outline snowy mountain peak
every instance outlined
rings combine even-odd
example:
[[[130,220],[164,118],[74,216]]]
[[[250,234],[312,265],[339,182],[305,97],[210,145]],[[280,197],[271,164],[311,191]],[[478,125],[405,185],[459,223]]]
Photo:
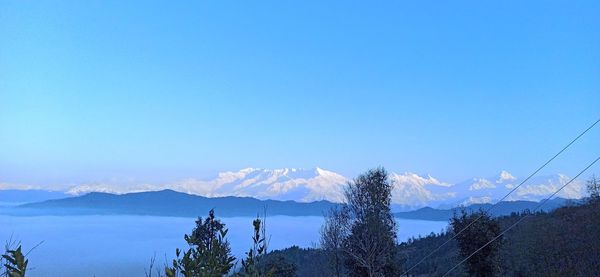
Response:
[[[410,183],[410,184],[423,186],[428,185],[432,185],[448,187],[452,185],[440,181],[428,174],[426,178],[410,172],[405,172],[404,174],[390,173],[390,179],[395,182],[402,184]]]
[[[67,193],[77,195],[93,192],[125,193],[169,189],[186,193],[210,197],[235,196],[253,197],[260,199],[289,200],[305,202],[324,200],[341,203],[344,199],[344,189],[349,179],[339,174],[319,167],[306,169],[296,168],[266,169],[262,168],[245,168],[238,171],[220,172],[215,178],[207,180],[187,179],[172,183],[157,185],[143,184],[133,185],[83,184],[70,188]],[[490,203],[499,200],[519,184],[519,180],[507,171],[501,171],[498,175],[488,178],[474,178],[455,184],[444,182],[429,175],[419,175],[408,171],[402,174],[390,173],[390,180],[393,184],[392,203],[409,208],[417,208],[425,206],[439,207],[440,205],[453,206],[469,203]],[[538,176],[530,179],[507,198],[507,200],[529,200],[538,201],[549,196],[561,186],[571,179],[562,173],[546,176]],[[585,182],[576,180],[557,195],[563,198],[580,198],[585,196]]]
[[[220,173],[216,179],[206,181],[193,179],[169,185],[173,189],[186,192],[210,197],[227,196],[247,196],[265,199],[306,201],[327,200],[337,202],[342,201],[342,195],[343,187],[346,183],[347,179],[339,174],[319,168],[307,169],[292,168],[268,169],[247,168],[236,172],[230,172]]]
[[[496,183],[500,184],[501,183],[508,182],[516,180],[516,177],[515,177],[507,171],[503,170],[498,176]]]
[[[404,174],[390,173],[390,179],[393,185],[392,198],[392,203],[399,205],[412,208],[422,207],[428,205],[433,202],[443,200],[452,197],[453,193],[446,191],[451,185],[440,181],[437,179],[429,175],[426,177],[420,176],[414,173],[406,172]]]

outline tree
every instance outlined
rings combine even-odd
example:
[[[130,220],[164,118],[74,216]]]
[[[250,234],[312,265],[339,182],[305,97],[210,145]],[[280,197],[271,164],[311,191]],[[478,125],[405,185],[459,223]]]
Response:
[[[12,250],[7,246],[5,253],[0,260],[2,262],[5,269],[5,273],[0,275],[0,276],[15,277],[24,277],[27,269],[28,261],[22,252],[20,244],[16,249]]]
[[[391,194],[393,186],[389,180],[387,172],[382,168],[377,168],[357,177],[354,181],[349,183],[346,189],[345,194],[352,224],[350,230],[350,234],[344,241],[345,253],[350,257],[345,261],[353,276],[396,276],[399,272],[396,256],[396,227],[394,219],[391,213]]]
[[[587,189],[590,196],[591,201],[597,201],[599,198],[600,200],[600,180],[595,177],[597,176],[593,175],[587,182]]]
[[[349,218],[348,217],[349,213],[345,211],[346,207],[334,207],[329,210],[325,216],[325,222],[321,228],[320,232],[321,236],[320,240],[322,249],[327,252],[330,264],[333,268],[333,276],[340,277],[344,274],[343,265],[344,261],[343,242],[349,235],[350,231],[348,227]]]
[[[173,277],[181,275],[187,277],[207,277],[226,276],[234,265],[235,258],[231,254],[230,243],[226,240],[227,230],[221,220],[215,219],[214,210],[211,210],[208,217],[203,221],[201,217],[196,220],[196,226],[193,230],[191,235],[185,235],[184,238],[190,247],[180,258],[181,253],[180,249],[176,249],[176,259],[173,260],[173,267],[167,267],[165,270],[167,277]]]
[[[270,276],[270,272],[259,266],[260,259],[263,255],[267,253],[267,248],[268,244],[266,238],[266,229],[263,223],[259,217],[253,221],[254,233],[252,238],[253,240],[253,246],[247,253],[247,258],[242,260],[242,270],[237,274],[240,276],[249,277]]]
[[[252,239],[253,241],[253,245],[247,253],[246,251],[247,257],[242,260],[242,269],[234,275],[241,277],[295,277],[297,269],[295,265],[290,263],[282,257],[277,257],[274,259],[264,259],[268,253],[268,243],[265,224],[266,220],[266,216],[262,220],[258,218],[253,221],[254,230]]]
[[[458,214],[454,214],[450,222],[454,234],[458,234],[456,238],[460,254],[464,259],[473,253],[500,234],[500,224],[488,214],[482,210],[469,214],[464,209]],[[502,236],[472,256],[466,261],[468,273],[472,276],[495,276],[500,272],[499,251],[502,244]]]
[[[322,241],[325,247],[337,247],[333,239],[340,237],[342,251],[344,255],[344,264],[350,276],[397,276],[400,270],[397,262],[395,221],[391,213],[391,193],[393,186],[389,180],[387,172],[382,168],[377,168],[360,175],[347,185],[345,193],[346,202],[339,211],[330,213],[323,228],[322,235]]]

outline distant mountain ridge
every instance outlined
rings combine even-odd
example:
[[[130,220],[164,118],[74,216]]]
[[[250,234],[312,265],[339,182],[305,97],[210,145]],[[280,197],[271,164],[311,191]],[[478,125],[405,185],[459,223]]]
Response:
[[[316,167],[312,169],[298,169],[294,168],[272,169],[246,168],[236,172],[221,172],[212,180],[187,179],[179,182],[163,185],[138,185],[129,187],[123,186],[118,187],[101,184],[92,184],[75,186],[68,190],[69,194],[78,195],[94,192],[125,193],[168,189],[208,197],[222,197],[227,196],[250,197],[259,199],[282,200],[292,200],[302,202],[309,202],[323,200],[340,203],[343,199],[343,188],[349,179],[339,174]]]
[[[171,190],[164,190],[160,191],[143,192],[123,194],[119,195],[106,193],[94,192],[80,196],[49,200],[35,203],[24,204],[8,211],[9,213],[27,215],[68,215],[101,214],[120,214],[143,215],[189,217],[194,217],[206,214],[210,209],[214,209],[218,215],[226,217],[261,215],[266,212],[270,216],[278,215],[297,216],[322,216],[325,212],[338,204],[327,201],[317,201],[308,203],[291,201],[263,200],[247,197],[219,197],[211,198],[188,194]],[[447,220],[460,208],[446,209],[437,209],[426,207],[414,211],[394,213],[395,217],[407,219],[432,220]],[[525,210],[533,210],[539,203],[528,201],[506,201],[498,204],[491,212],[493,216],[507,215],[514,212],[521,212]],[[542,210],[549,211],[567,204],[570,200],[559,198],[548,201]],[[489,208],[492,204],[473,204],[464,208],[470,211]]]
[[[474,204],[463,207],[457,207],[450,209],[436,209],[429,207],[421,208],[417,210],[405,212],[400,212],[394,213],[395,217],[407,219],[432,220],[437,221],[447,221],[452,217],[454,213],[459,212],[462,208],[468,212],[472,212],[480,210],[489,210],[489,213],[494,217],[510,215],[512,213],[519,213],[527,210],[532,211],[539,205],[539,202],[527,201],[504,201],[496,204],[491,210],[492,204]],[[538,210],[548,212],[568,204],[573,200],[571,200],[560,198],[556,198],[548,201]],[[577,203],[575,200],[573,203]]]
[[[294,168],[272,169],[248,168],[237,171],[221,172],[214,178],[208,180],[188,179],[177,182],[162,184],[84,184],[71,187],[65,192],[71,195],[83,195],[90,192],[101,192],[119,194],[138,192],[157,191],[167,189],[205,197],[251,197],[263,200],[291,200],[299,202],[310,202],[322,200],[341,203],[344,198],[343,191],[349,179],[337,173],[317,167],[310,169],[298,169]],[[408,211],[428,206],[441,209],[448,209],[462,205],[493,203],[501,199],[520,183],[520,179],[505,171],[501,171],[498,175],[486,178],[476,177],[462,182],[452,183],[442,181],[429,175],[420,175],[409,172],[401,174],[390,172],[390,179],[393,183],[392,203],[395,211]],[[562,173],[543,176],[536,176],[520,187],[505,200],[518,200],[539,201],[546,198],[571,179]],[[581,180],[576,180],[558,194],[559,198],[578,199],[586,195],[585,183]]]
[[[292,201],[260,200],[248,197],[219,197],[211,198],[183,193],[170,190],[143,192],[123,194],[119,195],[106,193],[94,192],[79,196],[26,204],[18,206],[18,210],[24,212],[28,211],[39,214],[123,214],[192,217],[205,215],[213,208],[219,216],[231,217],[236,216],[253,216],[261,215],[265,212],[269,215],[308,216],[322,216],[324,212],[337,204],[326,201],[319,201],[307,203],[301,203]]]

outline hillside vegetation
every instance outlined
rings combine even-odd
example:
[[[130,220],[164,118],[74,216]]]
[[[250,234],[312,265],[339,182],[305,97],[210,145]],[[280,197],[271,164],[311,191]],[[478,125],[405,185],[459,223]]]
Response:
[[[597,276],[600,270],[600,201],[596,200],[580,205],[562,207],[548,213],[541,213],[531,214],[514,228],[505,234],[499,253],[500,271],[499,276]],[[265,259],[283,259],[297,266],[299,276],[331,275],[331,268],[327,263],[321,262],[327,257],[323,250],[313,249],[301,249],[297,247],[292,247],[287,249],[270,253]],[[454,234],[450,231],[440,234],[431,234],[425,237],[411,239],[407,242],[398,245],[399,262],[405,271],[447,240]],[[410,272],[410,276],[441,276],[461,260],[456,241],[451,241]],[[497,218],[502,230],[522,217],[526,213],[515,214]],[[470,276],[462,266],[452,272],[449,276]]]

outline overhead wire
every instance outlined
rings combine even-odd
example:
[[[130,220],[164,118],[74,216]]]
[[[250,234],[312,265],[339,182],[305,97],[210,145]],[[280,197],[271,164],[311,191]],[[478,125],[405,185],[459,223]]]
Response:
[[[547,198],[540,202],[531,212],[526,214],[495,237],[473,252],[445,273],[442,277],[447,275],[470,258],[490,244],[502,236],[533,213],[547,202],[559,192],[574,181],[577,178],[595,164],[599,159],[600,161],[600,156],[597,158],[574,177],[568,182],[566,183],[551,195]]]
[[[593,128],[600,122],[600,118],[592,124],[571,141],[558,152],[532,173],[526,178],[522,181],[504,196],[499,200],[488,208],[484,210],[486,214],[487,213],[497,206],[501,202],[503,201],[515,191],[529,180],[566,150],[584,135]],[[409,272],[430,257],[445,245],[456,238],[459,235],[478,221],[485,215],[483,213],[459,231],[454,234],[451,238],[447,240],[432,251],[403,273],[402,275],[408,275]]]

